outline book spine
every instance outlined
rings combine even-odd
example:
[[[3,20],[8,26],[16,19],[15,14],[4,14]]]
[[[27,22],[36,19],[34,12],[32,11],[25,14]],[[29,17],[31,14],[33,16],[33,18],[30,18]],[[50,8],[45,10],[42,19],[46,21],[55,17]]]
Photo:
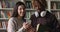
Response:
[[[26,8],[32,8],[32,4],[31,1],[26,1]]]

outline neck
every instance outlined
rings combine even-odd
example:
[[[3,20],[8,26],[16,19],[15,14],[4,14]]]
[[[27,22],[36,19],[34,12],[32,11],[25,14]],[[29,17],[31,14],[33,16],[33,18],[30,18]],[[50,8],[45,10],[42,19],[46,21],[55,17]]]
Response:
[[[37,12],[41,13],[41,11],[47,11],[45,9],[41,9]]]
[[[20,16],[17,17],[19,21],[19,19],[22,20],[22,17]]]

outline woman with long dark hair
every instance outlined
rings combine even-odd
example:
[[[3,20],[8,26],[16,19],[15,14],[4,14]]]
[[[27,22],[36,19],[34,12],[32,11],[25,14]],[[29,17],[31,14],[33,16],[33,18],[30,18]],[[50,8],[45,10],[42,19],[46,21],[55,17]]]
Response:
[[[25,4],[24,3],[19,1],[20,2],[17,2],[12,13],[11,17],[8,22],[8,30],[6,31],[11,32],[26,32],[26,29],[29,27],[30,23],[29,25],[24,18],[26,13],[25,8]]]

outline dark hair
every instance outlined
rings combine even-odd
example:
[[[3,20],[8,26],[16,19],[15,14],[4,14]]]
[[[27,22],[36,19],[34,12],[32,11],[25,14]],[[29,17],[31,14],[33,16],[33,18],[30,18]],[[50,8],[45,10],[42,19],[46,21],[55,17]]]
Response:
[[[25,4],[24,3],[19,1],[19,3],[18,1],[14,7],[11,17],[18,17],[18,12],[17,9],[18,11],[18,6],[23,5],[24,5],[25,8]],[[24,19],[25,15],[25,13],[23,17]]]
[[[47,1],[45,0],[32,0],[32,4],[34,7],[34,2],[37,1],[43,8],[47,8]]]

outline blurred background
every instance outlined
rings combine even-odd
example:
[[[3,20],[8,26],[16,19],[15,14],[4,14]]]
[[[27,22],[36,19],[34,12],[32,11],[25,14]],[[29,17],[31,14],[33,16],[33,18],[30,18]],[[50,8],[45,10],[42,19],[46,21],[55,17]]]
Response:
[[[25,19],[30,19],[30,15],[31,17],[32,13],[33,15],[35,10],[32,4],[32,0],[0,0],[0,32],[7,32],[6,29],[7,31],[7,27],[8,23],[7,25],[9,19],[11,15],[11,13],[13,10],[13,8],[16,3],[16,2],[21,1],[25,3],[26,7],[26,15]],[[59,22],[60,24],[60,0],[46,0],[47,4],[47,6],[46,10],[54,14],[55,14],[55,15]]]

